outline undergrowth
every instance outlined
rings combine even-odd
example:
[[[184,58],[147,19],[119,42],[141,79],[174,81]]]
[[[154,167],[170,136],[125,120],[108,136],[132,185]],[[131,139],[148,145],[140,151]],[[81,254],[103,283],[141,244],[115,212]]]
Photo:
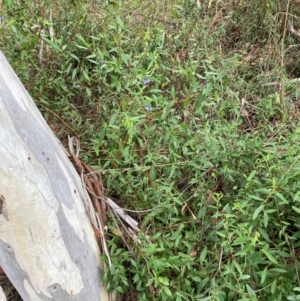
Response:
[[[121,206],[134,211],[131,215],[140,223],[139,243],[126,242],[114,223],[108,224],[109,250],[113,265],[102,278],[108,289],[132,296],[132,300],[275,300],[300,300],[299,256],[300,215],[300,154],[298,114],[299,101],[297,80],[300,76],[298,50],[299,6],[296,1],[255,0],[251,1],[192,1],[171,0],[163,1],[13,1],[5,0],[1,7],[0,47],[54,131],[63,142],[68,135],[74,135],[81,140],[81,159],[102,172],[107,194]]]

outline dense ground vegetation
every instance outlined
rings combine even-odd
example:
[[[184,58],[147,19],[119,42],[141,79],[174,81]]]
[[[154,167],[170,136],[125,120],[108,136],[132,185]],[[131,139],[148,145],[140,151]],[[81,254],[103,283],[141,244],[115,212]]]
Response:
[[[191,0],[69,1],[17,1],[5,0],[1,8],[3,18],[0,28],[0,47],[26,87],[55,133],[64,142],[68,135],[74,135],[81,140],[81,159],[102,172],[107,194],[122,206],[134,211],[129,213],[140,222],[141,232],[138,243],[128,242],[114,222],[108,224],[109,249],[113,264],[106,272],[103,279],[108,290],[115,289],[129,300],[244,300],[300,300],[299,256],[300,252],[300,163],[299,87],[300,69],[299,61],[300,13],[299,1],[252,0],[202,1]]]

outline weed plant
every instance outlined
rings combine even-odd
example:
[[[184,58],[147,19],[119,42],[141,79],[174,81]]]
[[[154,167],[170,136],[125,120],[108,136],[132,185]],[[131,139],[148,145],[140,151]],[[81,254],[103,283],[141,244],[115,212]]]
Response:
[[[1,7],[0,46],[52,128],[63,142],[68,135],[75,135],[81,140],[83,160],[102,172],[107,194],[122,206],[134,211],[133,216],[140,222],[139,244],[124,242],[114,223],[108,224],[109,246],[113,266],[103,277],[107,289],[132,296],[132,300],[217,300],[268,300],[300,300],[299,254],[300,250],[300,154],[298,113],[299,101],[297,80],[300,76],[298,50],[299,6],[297,1],[254,0],[222,1],[171,0],[163,1],[39,1],[5,0]]]

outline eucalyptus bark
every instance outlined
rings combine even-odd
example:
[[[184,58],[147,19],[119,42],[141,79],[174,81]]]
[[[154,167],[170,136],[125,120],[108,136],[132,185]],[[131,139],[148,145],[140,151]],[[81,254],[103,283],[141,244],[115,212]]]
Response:
[[[0,230],[0,265],[23,299],[25,301],[55,300],[60,301],[103,301],[108,300],[108,296],[101,282],[101,274],[100,251],[83,203],[86,195],[80,179],[71,163],[31,98],[1,52],[0,53]]]
[[[1,286],[0,287],[0,301],[6,301],[6,299],[5,295]]]

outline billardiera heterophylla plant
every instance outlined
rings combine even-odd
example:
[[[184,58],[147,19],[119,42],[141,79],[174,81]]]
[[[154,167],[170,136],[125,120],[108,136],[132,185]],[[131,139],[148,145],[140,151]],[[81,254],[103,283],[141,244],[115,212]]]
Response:
[[[55,1],[38,5],[30,0],[23,5],[16,2],[3,6],[0,46],[51,126],[62,141],[70,133],[81,140],[81,159],[102,172],[107,194],[118,200],[139,223],[141,228],[137,243],[129,242],[121,224],[108,222],[107,231],[112,267],[103,277],[107,290],[115,289],[120,293],[130,292],[138,300],[219,300],[268,300],[272,301],[298,300],[300,283],[298,273],[300,191],[299,176],[299,127],[298,123],[297,86],[293,84],[285,85],[291,79],[299,77],[297,67],[298,53],[294,46],[298,40],[285,27],[288,23],[300,29],[298,6],[289,7],[286,1],[268,1],[262,5],[260,1],[242,1],[234,7],[227,1],[212,2],[210,6],[194,1],[177,1],[175,5],[169,1],[114,2],[77,4],[69,1]],[[280,95],[285,95],[287,104],[285,112],[280,102]],[[50,37],[51,23],[54,31],[54,37]]]

